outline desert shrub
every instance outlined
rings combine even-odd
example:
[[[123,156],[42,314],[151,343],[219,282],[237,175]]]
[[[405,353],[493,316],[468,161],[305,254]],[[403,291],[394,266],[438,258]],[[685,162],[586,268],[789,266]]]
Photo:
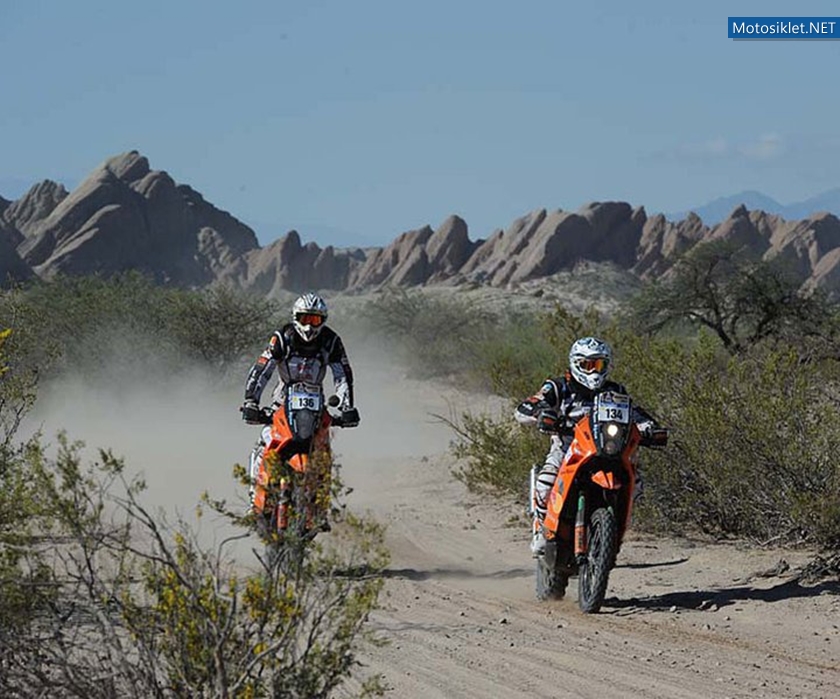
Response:
[[[161,287],[139,273],[128,273],[105,279],[96,276],[59,278],[0,294],[0,327],[14,328],[20,356],[44,376],[71,371],[90,381],[121,376],[133,371],[143,374],[150,366],[163,373],[200,364],[222,372],[234,367],[239,371],[246,355],[253,353],[264,344],[276,318],[276,308],[267,300],[250,296],[222,287],[196,291]]]
[[[546,366],[558,368],[563,352],[558,353],[552,334],[553,320],[544,313],[501,306],[494,309],[478,307],[465,299],[454,296],[443,297],[418,290],[389,289],[366,303],[361,310],[360,318],[370,333],[387,343],[404,358],[415,374],[425,377],[446,377],[467,386],[506,396],[535,390],[546,375]]]
[[[533,392],[545,377],[545,367],[558,365],[558,353],[543,333],[534,333],[534,326],[540,327],[543,318],[539,316],[532,321],[517,316],[496,324],[498,332],[488,333],[485,338],[474,346],[474,358],[468,369],[468,383],[502,396],[515,396]]]
[[[38,366],[26,352],[29,343],[16,332],[8,329],[0,332],[0,452],[12,447],[13,439],[24,416],[34,403],[36,395],[35,390],[38,378]]]
[[[13,334],[7,330],[0,333],[0,424],[3,430],[3,438],[0,444],[0,641],[4,630],[16,629],[39,610],[45,608],[52,598],[48,576],[44,568],[36,562],[30,562],[30,547],[33,541],[32,520],[40,515],[47,506],[38,496],[37,490],[23,465],[27,445],[17,445],[14,440],[18,425],[33,400],[34,379],[28,373],[22,381],[15,375],[13,347],[11,341]]]
[[[642,335],[628,325],[595,316],[577,317],[559,309],[545,319],[541,330],[554,346],[563,347],[582,334],[596,333],[611,342],[616,356],[614,378],[626,384],[633,398],[672,430],[670,447],[663,451],[643,450],[642,459],[647,488],[637,512],[637,524],[654,530],[682,531],[699,529],[711,533],[751,537],[758,540],[799,539],[840,546],[838,509],[840,478],[833,456],[840,447],[840,417],[826,372],[783,344],[759,345],[733,356],[710,331],[691,338]],[[517,498],[525,494],[529,467],[544,457],[549,438],[517,426],[510,416],[494,417],[466,414],[452,424],[457,434],[452,453],[461,460],[456,475],[471,488],[488,488]],[[542,377],[556,372],[555,365],[542,365]],[[518,387],[517,400],[534,391],[538,383],[526,391]],[[533,376],[541,374],[538,368],[528,367]]]
[[[267,342],[271,332],[281,325],[280,312],[286,310],[265,299],[247,295],[227,287],[222,286],[200,291],[169,290],[161,311],[164,317],[163,334],[171,339],[180,351],[191,357],[198,357],[211,367],[225,369],[236,366],[245,358],[251,359],[255,348]]]
[[[465,413],[450,423],[457,437],[451,449],[459,464],[454,470],[454,476],[474,492],[486,492],[512,495],[523,502],[527,500],[528,486],[528,469],[534,464],[543,462],[547,448],[547,438],[534,430],[524,430],[513,420],[512,410],[508,417],[495,418],[488,415]]]
[[[476,345],[482,342],[491,329],[487,316],[473,311],[461,301],[449,298],[434,298],[420,290],[388,289],[366,303],[359,311],[360,320],[374,336],[390,345],[391,349],[401,354],[413,371],[424,376],[431,377],[466,373],[475,360]]]
[[[98,463],[85,467],[79,458],[79,447],[62,438],[58,457],[51,459],[35,444],[19,463],[39,495],[50,507],[28,520],[28,540],[17,539],[14,550],[27,552],[16,564],[16,588],[0,579],[3,602],[12,601],[13,617],[5,610],[0,622],[0,692],[1,696],[108,697],[197,696],[232,697],[329,697],[357,668],[356,651],[369,638],[364,625],[378,598],[387,557],[379,525],[347,516],[341,525],[337,546],[315,544],[301,564],[292,568],[257,558],[251,572],[230,562],[228,551],[233,542],[251,537],[250,530],[221,504],[207,502],[239,528],[218,547],[201,545],[193,528],[182,520],[172,527],[145,507],[140,499],[143,484],[126,479],[123,463],[104,451]],[[359,697],[380,694],[378,677],[364,679]],[[0,540],[2,554],[13,550],[8,539]],[[48,600],[36,595],[39,589],[48,590]]]
[[[683,355],[684,365],[669,374],[671,385],[664,414],[674,433],[670,450],[653,456],[648,463],[649,498],[640,511],[650,524],[660,527],[687,526],[762,540],[790,540],[803,539],[829,545],[839,545],[840,521],[837,517],[836,502],[840,493],[837,466],[832,456],[840,446],[840,419],[821,386],[813,382],[812,368],[800,363],[793,351],[767,350],[749,356],[721,359],[706,345]]]

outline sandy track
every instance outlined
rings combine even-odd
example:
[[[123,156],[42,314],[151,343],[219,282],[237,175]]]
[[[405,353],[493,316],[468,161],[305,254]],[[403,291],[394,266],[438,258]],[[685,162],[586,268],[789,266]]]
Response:
[[[518,509],[473,497],[450,475],[451,463],[445,451],[451,435],[445,426],[433,423],[428,415],[466,406],[494,410],[498,406],[447,390],[444,395],[427,384],[404,380],[383,364],[360,374],[360,399],[369,429],[341,435],[336,445],[343,458],[345,480],[356,489],[349,504],[368,509],[388,526],[388,541],[393,556],[382,609],[374,615],[373,625],[390,644],[365,655],[366,670],[382,673],[393,698],[555,697],[659,697],[669,699],[720,697],[840,697],[840,583],[825,583],[805,588],[783,577],[749,577],[772,568],[783,558],[794,568],[807,560],[808,552],[752,551],[744,547],[636,537],[624,544],[601,615],[584,616],[576,607],[576,579],[571,582],[566,601],[542,603],[535,601],[533,568],[524,527],[508,524]],[[375,404],[364,400],[366,382],[378,387]]]

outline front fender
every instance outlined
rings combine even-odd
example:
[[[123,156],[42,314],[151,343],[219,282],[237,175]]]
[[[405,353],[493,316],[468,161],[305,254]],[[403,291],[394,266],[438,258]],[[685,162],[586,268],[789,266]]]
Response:
[[[606,490],[620,490],[623,484],[615,475],[613,472],[600,470],[593,473],[591,477],[592,482]]]

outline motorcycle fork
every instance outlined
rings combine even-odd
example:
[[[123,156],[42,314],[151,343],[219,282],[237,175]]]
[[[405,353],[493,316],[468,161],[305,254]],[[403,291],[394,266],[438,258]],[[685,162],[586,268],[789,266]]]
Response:
[[[586,513],[585,495],[582,491],[578,497],[578,501],[574,531],[574,550],[575,556],[578,561],[586,556],[587,550]]]

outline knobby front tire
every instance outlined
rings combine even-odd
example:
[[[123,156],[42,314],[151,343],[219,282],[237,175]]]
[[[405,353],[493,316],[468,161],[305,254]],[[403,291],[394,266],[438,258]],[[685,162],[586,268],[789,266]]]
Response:
[[[579,565],[579,591],[578,600],[580,609],[585,613],[597,613],[603,603],[607,589],[610,571],[615,562],[617,554],[618,528],[615,514],[612,509],[602,507],[593,511],[588,523],[587,540],[588,538],[586,560]]]

